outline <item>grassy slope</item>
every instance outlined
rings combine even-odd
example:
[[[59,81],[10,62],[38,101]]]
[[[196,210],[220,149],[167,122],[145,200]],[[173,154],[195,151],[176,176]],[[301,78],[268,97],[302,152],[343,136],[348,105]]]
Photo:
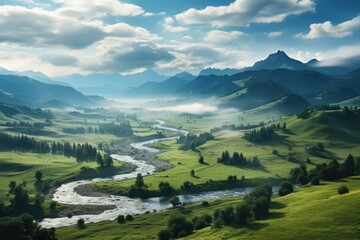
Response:
[[[274,197],[272,207],[269,219],[254,222],[243,228],[224,227],[220,229],[213,229],[209,227],[199,231],[185,239],[279,239],[293,240],[306,239],[322,239],[326,240],[337,239],[358,239],[360,232],[360,177],[358,176],[336,182],[327,182],[319,186],[306,187],[299,189],[294,193],[284,197]],[[156,239],[157,232],[165,227],[168,218],[175,213],[184,214],[190,219],[194,216],[196,216],[206,213],[212,213],[215,209],[222,208],[233,205],[242,200],[238,199],[225,199],[211,202],[211,206],[207,208],[197,205],[186,207],[186,210],[172,210],[164,212],[155,213],[148,215],[136,216],[134,221],[120,225],[114,221],[87,225],[85,229],[79,230],[75,227],[71,227],[61,228],[57,230],[58,239],[152,239]],[[337,194],[337,188],[344,184],[350,188],[350,194],[340,195]]]
[[[195,184],[200,183],[204,183],[210,179],[215,180],[224,180],[230,175],[244,176],[248,179],[254,179],[258,178],[267,179],[272,179],[287,178],[290,169],[299,165],[297,163],[289,162],[286,155],[290,152],[295,153],[298,160],[303,162],[309,157],[313,164],[327,162],[330,160],[309,155],[304,148],[319,142],[324,143],[326,148],[329,152],[329,156],[338,158],[341,162],[350,152],[355,156],[360,155],[360,150],[357,145],[360,139],[355,137],[360,135],[360,128],[355,122],[349,121],[343,121],[343,117],[341,111],[331,111],[327,112],[316,113],[308,119],[297,119],[294,115],[278,122],[282,123],[286,121],[289,131],[285,133],[281,131],[278,133],[283,136],[283,140],[261,143],[263,144],[252,144],[242,138],[243,131],[225,131],[215,134],[216,139],[205,144],[197,148],[197,151],[178,151],[178,146],[175,141],[158,144],[156,145],[166,150],[157,157],[171,163],[176,167],[165,172],[156,173],[155,175],[145,177],[145,181],[151,190],[158,190],[158,184],[162,181],[167,181],[176,188],[180,188],[181,184],[185,181],[190,181]],[[221,156],[222,151],[227,150],[231,153],[234,151],[242,152],[247,157],[258,156],[263,166],[259,169],[228,166],[217,163],[217,158]],[[126,180],[128,181],[100,183],[93,184],[100,190],[117,193],[117,190],[129,187],[133,184],[134,180]],[[200,152],[204,157],[207,165],[198,164],[198,160]],[[190,176],[190,169],[195,169],[195,177]],[[272,155],[274,149],[278,150],[279,156]],[[308,165],[310,169],[314,165]],[[198,121],[205,121],[201,119]]]

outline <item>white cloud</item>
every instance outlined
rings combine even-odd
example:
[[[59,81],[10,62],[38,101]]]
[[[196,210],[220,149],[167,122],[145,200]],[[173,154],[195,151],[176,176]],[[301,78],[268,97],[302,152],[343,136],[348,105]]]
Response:
[[[137,16],[145,14],[145,11],[139,6],[132,4],[126,3],[116,0],[91,0],[93,1],[85,0],[52,0],[56,3],[61,4],[61,7],[56,10],[61,15],[73,17],[77,17],[83,19],[88,19],[101,18],[107,16]]]
[[[309,33],[305,34],[301,33],[297,34],[296,37],[306,39],[314,39],[330,37],[335,38],[343,38],[347,37],[352,36],[354,31],[358,30],[360,27],[360,16],[359,16],[347,21],[346,21],[337,25],[333,25],[330,20],[323,23],[315,23],[310,25],[310,29]]]
[[[229,32],[217,30],[212,30],[214,31],[210,31],[204,38],[205,41],[208,42],[213,43],[217,43],[230,42],[235,41],[245,36],[246,36],[246,34],[242,32],[238,31],[231,31]]]
[[[321,54],[321,56],[318,60],[322,60],[319,64],[319,66],[323,67],[332,66],[349,66],[353,64],[359,64],[360,62],[360,45],[358,42],[358,44],[342,46],[338,48]]]
[[[2,32],[0,36],[0,42],[4,42],[26,46],[37,47],[42,47],[52,45],[56,45],[74,49],[81,49],[93,44],[107,37],[116,36],[120,38],[129,38],[145,39],[157,38],[145,29],[140,27],[136,27],[123,23],[118,23],[111,25],[106,25],[100,21],[79,21],[75,18],[70,17],[57,14],[56,11],[52,11],[35,8],[30,9],[18,6],[0,6],[0,28]]]
[[[170,31],[168,32],[179,33],[186,32],[188,29],[182,26],[174,26],[175,20],[171,17],[166,17],[163,22],[163,27],[164,25],[165,30]]]
[[[189,9],[175,16],[177,20],[184,24],[209,24],[215,27],[234,26],[246,26],[253,22],[258,23],[263,23],[282,22],[287,16],[296,15],[315,10],[315,4],[313,0],[275,0],[271,1],[267,0],[254,0],[250,1],[246,0],[236,0],[236,1],[227,6],[221,6],[217,7],[209,6],[201,10],[194,9],[194,8]]]
[[[281,31],[274,31],[276,32],[272,32],[266,33],[266,37],[267,36],[270,38],[275,38],[279,37],[283,35],[283,32]]]

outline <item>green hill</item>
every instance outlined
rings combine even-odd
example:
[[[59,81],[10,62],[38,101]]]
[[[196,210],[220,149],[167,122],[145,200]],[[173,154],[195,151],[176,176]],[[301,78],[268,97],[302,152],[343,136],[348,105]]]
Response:
[[[326,140],[333,143],[339,142],[344,143],[349,143],[358,144],[360,141],[360,111],[353,111],[346,115],[343,111],[338,111],[320,111],[312,113],[310,117],[306,119],[297,119],[295,115],[287,121],[289,129],[298,135],[308,139],[316,140],[317,139],[322,140]]]

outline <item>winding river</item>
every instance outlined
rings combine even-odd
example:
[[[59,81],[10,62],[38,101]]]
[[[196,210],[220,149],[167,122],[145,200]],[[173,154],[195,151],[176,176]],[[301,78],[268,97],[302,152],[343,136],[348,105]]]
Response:
[[[66,217],[56,218],[45,218],[40,223],[41,226],[47,228],[75,225],[80,218],[84,219],[86,223],[94,223],[104,221],[108,221],[116,219],[119,214],[125,215],[130,214],[132,215],[141,214],[155,210],[164,210],[172,206],[168,202],[168,198],[160,197],[145,199],[136,199],[123,196],[111,195],[96,197],[83,196],[78,194],[74,189],[79,186],[96,182],[113,181],[123,180],[136,177],[138,173],[145,175],[153,174],[156,167],[143,160],[135,159],[131,156],[126,156],[114,154],[112,156],[114,160],[131,163],[137,166],[134,172],[116,175],[108,178],[96,178],[88,180],[81,180],[63,184],[54,191],[53,200],[64,204],[79,205],[98,205],[100,206],[111,205],[116,207],[110,210],[106,210],[99,214],[95,214],[77,215],[70,218]],[[235,189],[215,191],[191,194],[179,195],[181,202],[194,202],[206,200],[210,200],[227,197],[233,197],[247,194],[252,188],[239,188]],[[167,141],[176,139],[180,136],[175,137],[155,139],[148,141],[136,143],[132,143],[131,146],[138,149],[156,153],[160,151],[147,146],[151,144],[162,141]],[[185,135],[189,134],[186,130],[181,130],[164,126],[165,122],[158,120],[158,124],[153,127],[176,132]]]

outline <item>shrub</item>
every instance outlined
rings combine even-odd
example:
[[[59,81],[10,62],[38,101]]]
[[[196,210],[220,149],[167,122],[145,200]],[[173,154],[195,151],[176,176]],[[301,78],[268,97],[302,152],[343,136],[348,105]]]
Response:
[[[349,193],[349,190],[347,186],[343,185],[339,187],[338,190],[338,194],[342,195],[343,194]]]
[[[320,185],[320,180],[317,176],[313,176],[315,177],[311,178],[310,182],[312,186],[313,185]]]
[[[203,201],[202,204],[203,207],[208,207],[209,206],[209,202],[207,201]]]
[[[133,216],[129,214],[128,214],[125,219],[127,220],[125,221],[130,221],[134,220]]]
[[[83,228],[85,226],[85,222],[84,219],[80,218],[79,220],[78,218],[77,224],[78,228]]]
[[[126,222],[124,215],[118,215],[117,220],[117,222],[121,224]]]
[[[278,196],[284,196],[293,192],[294,191],[293,186],[290,182],[286,181],[282,181],[284,182],[281,182],[278,194],[280,195]]]
[[[169,240],[171,238],[171,234],[169,230],[167,229],[165,229],[158,232],[158,239],[161,240]]]

